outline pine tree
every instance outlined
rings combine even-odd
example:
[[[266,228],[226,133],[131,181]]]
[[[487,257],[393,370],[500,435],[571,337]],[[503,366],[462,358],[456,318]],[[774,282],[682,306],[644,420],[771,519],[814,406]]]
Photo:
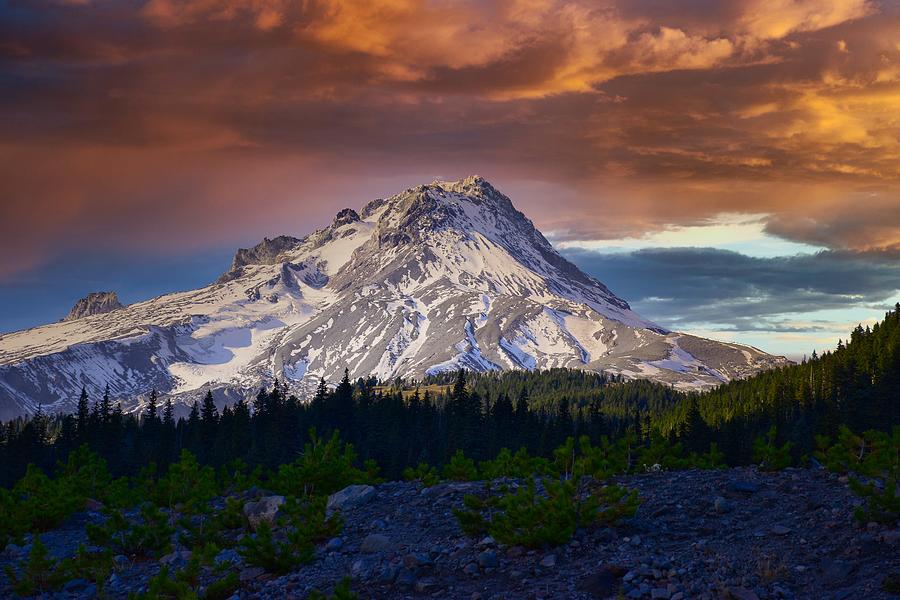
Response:
[[[211,390],[208,390],[203,401],[200,415],[201,421],[208,426],[214,426],[217,421],[219,416],[217,408],[215,404]]]
[[[163,418],[163,422],[168,429],[174,426],[174,411],[172,403],[170,398],[167,398],[164,405]]]
[[[107,383],[100,406],[100,416],[101,422],[105,425],[109,423],[110,421],[112,410],[109,385]]]
[[[188,420],[188,426],[189,426],[195,429],[200,422],[200,411],[198,402],[194,401],[192,405]]]
[[[77,406],[77,431],[78,435],[82,440],[86,438],[89,418],[89,403],[86,389],[83,385]]]
[[[332,419],[335,424],[337,429],[347,434],[353,430],[355,419],[355,408],[353,394],[353,388],[349,378],[349,371],[345,368],[343,376],[333,395],[331,415]]]
[[[148,421],[153,422],[157,421],[157,405],[158,395],[156,389],[153,389],[150,394],[148,400],[147,413],[147,417]]]

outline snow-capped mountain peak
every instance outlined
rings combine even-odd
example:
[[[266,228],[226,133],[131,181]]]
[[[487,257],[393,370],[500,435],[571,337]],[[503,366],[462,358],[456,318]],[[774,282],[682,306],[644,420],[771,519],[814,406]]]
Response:
[[[348,367],[352,376],[412,377],[461,367],[481,371],[498,369],[565,367],[610,371],[633,377],[648,377],[686,388],[703,388],[783,362],[752,348],[668,332],[632,311],[627,303],[561,256],[509,199],[480,176],[453,182],[435,181],[368,204],[359,212],[349,208],[339,211],[330,225],[300,238],[283,235],[237,251],[230,269],[215,283],[199,290],[166,295],[109,313],[0,336],[0,417],[32,411],[38,403],[60,410],[70,409],[83,384],[98,392],[107,382],[116,396],[133,399],[155,389],[178,398],[192,399],[208,383],[233,397],[252,392],[278,377],[301,393],[323,377],[334,380]]]

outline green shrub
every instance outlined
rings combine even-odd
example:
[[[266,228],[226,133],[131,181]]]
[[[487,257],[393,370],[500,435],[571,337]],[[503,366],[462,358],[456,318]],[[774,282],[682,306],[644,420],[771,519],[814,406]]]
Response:
[[[882,582],[882,590],[890,594],[900,595],[900,572],[892,572],[885,576]]]
[[[215,472],[211,466],[201,467],[194,455],[186,450],[182,450],[179,461],[170,465],[165,475],[159,478],[151,491],[151,496],[157,505],[186,514],[192,515],[207,511],[209,501],[218,493]]]
[[[574,443],[569,444],[569,439],[564,447],[572,449],[574,460],[572,471],[576,476],[590,476],[600,480],[606,479],[612,476],[628,472],[631,466],[636,451],[633,433],[628,433],[614,443],[610,442],[607,436],[601,436],[598,446],[593,446],[586,435],[579,438],[577,453],[575,453]]]
[[[44,531],[57,527],[70,515],[84,506],[84,497],[74,493],[66,479],[51,479],[40,469],[32,464],[27,467],[25,476],[13,486],[12,497],[15,504],[13,511],[13,523],[14,535],[30,531]]]
[[[62,567],[67,574],[65,579],[83,579],[94,583],[97,587],[98,595],[102,598],[105,584],[114,568],[113,555],[109,550],[89,551],[82,544],[77,550],[74,556],[63,561]]]
[[[278,537],[267,522],[260,523],[254,535],[248,535],[241,540],[239,551],[248,564],[260,567],[269,572],[282,574],[295,570],[298,566],[312,561],[314,557],[315,543],[336,535],[340,531],[341,523],[337,515],[326,519],[325,508],[327,499],[323,496],[309,499],[301,500],[291,498],[281,507],[285,528],[279,531]]]
[[[832,446],[826,438],[818,438],[817,443],[821,446],[817,455],[831,471],[850,474],[849,483],[851,490],[865,500],[866,506],[855,509],[855,515],[858,520],[892,523],[900,519],[900,426],[894,428],[891,434],[874,430],[870,430],[861,435],[853,434],[847,427],[841,427],[837,442]]]
[[[506,477],[524,479],[536,475],[548,476],[554,473],[553,467],[549,461],[543,458],[530,456],[526,449],[522,447],[514,455],[508,448],[502,448],[493,460],[483,461],[479,467],[483,477],[487,479],[494,479]]]
[[[262,468],[258,466],[252,469],[242,459],[236,459],[221,467],[218,474],[218,488],[224,492],[231,493],[237,493],[260,485],[263,474]]]
[[[332,595],[326,595],[318,590],[314,590],[307,596],[307,600],[358,600],[359,596],[351,590],[349,578],[344,578],[340,583],[335,586]]]
[[[437,470],[424,462],[420,462],[415,468],[409,467],[403,471],[403,476],[405,480],[412,481],[420,481],[426,487],[431,487],[439,482],[439,475]]]
[[[711,443],[708,452],[704,454],[691,453],[687,460],[690,467],[701,469],[720,469],[727,468],[727,464],[725,459],[725,455],[719,449],[717,443]]]
[[[203,567],[211,565],[219,550],[214,544],[208,544],[193,553],[183,569],[173,572],[165,565],[160,569],[159,573],[148,580],[147,592],[129,595],[129,600],[200,600],[200,579],[203,571]],[[237,575],[233,573],[234,577],[226,577],[228,584],[233,584],[237,579]],[[210,596],[208,589],[202,598],[222,598],[222,596]],[[224,591],[217,586],[214,593],[219,594]],[[232,592],[238,587],[234,586]]]
[[[560,481],[542,480],[544,494],[538,493],[538,480],[533,477],[513,492],[504,486],[498,495],[492,494],[490,488],[485,498],[469,495],[464,500],[465,508],[454,511],[463,531],[472,536],[488,533],[502,543],[533,548],[559,545],[567,542],[578,528],[610,524],[634,514],[639,504],[637,493],[613,485],[601,487],[592,492],[587,485],[571,478]]]
[[[232,596],[240,587],[240,582],[238,573],[234,572],[229,572],[219,579],[207,586],[204,595],[204,600],[226,600]]]
[[[169,517],[157,507],[149,503],[141,505],[139,520],[131,522],[120,509],[107,511],[107,520],[100,525],[90,524],[86,526],[88,537],[92,544],[106,547],[114,553],[139,558],[159,557],[171,548],[171,536],[175,529],[169,525]]]
[[[767,433],[765,437],[760,437],[755,440],[753,444],[753,460],[758,463],[761,469],[766,470],[774,471],[783,470],[792,464],[791,452],[792,444],[788,442],[781,446],[776,445],[777,433],[776,427],[772,426]]]
[[[638,448],[637,453],[637,461],[641,468],[646,471],[653,470],[657,468],[664,470],[675,470],[689,468],[691,464],[689,459],[684,456],[683,446],[680,442],[672,443],[660,433],[654,430],[650,436],[649,445]]]
[[[339,434],[336,430],[327,441],[317,435],[315,429],[309,431],[310,441],[306,443],[300,457],[291,463],[281,465],[270,483],[272,488],[279,493],[288,496],[304,497],[316,495],[327,495],[354,483],[364,483],[368,481],[368,474],[354,466],[356,454],[351,444],[345,444],[340,441]]]
[[[84,545],[80,546],[73,557],[57,560],[51,557],[39,536],[35,536],[32,542],[31,550],[27,559],[16,570],[8,566],[6,572],[11,587],[16,594],[23,596],[30,596],[40,592],[48,592],[58,590],[67,582],[74,579],[85,579],[97,585],[98,594],[102,596],[104,584],[113,570],[112,555],[108,552],[88,552]]]
[[[20,565],[18,571],[9,566],[6,567],[6,573],[13,591],[20,596],[31,596],[40,592],[48,592],[58,590],[68,579],[68,574],[59,562],[50,557],[46,547],[42,542],[39,536],[34,536],[28,558]]]
[[[461,481],[474,481],[478,479],[478,471],[474,461],[466,457],[460,448],[454,454],[448,464],[444,465],[443,474],[444,478],[448,480]]]

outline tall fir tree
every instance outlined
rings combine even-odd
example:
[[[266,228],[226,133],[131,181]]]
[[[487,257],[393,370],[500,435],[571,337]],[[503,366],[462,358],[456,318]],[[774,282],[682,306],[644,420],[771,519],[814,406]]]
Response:
[[[78,435],[82,440],[86,439],[90,414],[89,409],[89,399],[85,388],[83,385],[77,405],[77,431]]]

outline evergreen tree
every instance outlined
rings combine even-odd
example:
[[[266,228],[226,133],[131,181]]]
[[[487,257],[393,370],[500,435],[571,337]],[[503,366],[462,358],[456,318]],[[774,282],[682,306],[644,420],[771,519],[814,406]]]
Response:
[[[77,431],[78,435],[82,440],[86,439],[88,429],[89,415],[89,401],[86,389],[83,385],[77,405]]]
[[[218,420],[219,416],[217,408],[215,404],[211,390],[208,390],[203,400],[200,416],[202,422],[208,426],[213,426]]]
[[[107,425],[110,421],[112,411],[112,407],[110,397],[110,392],[109,385],[106,383],[105,389],[100,406],[100,417],[102,424]]]
[[[156,422],[158,417],[157,412],[157,407],[158,395],[156,389],[152,389],[150,393],[148,400],[147,411],[147,419],[151,422]]]
[[[167,397],[164,405],[163,416],[163,421],[164,425],[168,428],[174,427],[174,411],[171,399]]]

